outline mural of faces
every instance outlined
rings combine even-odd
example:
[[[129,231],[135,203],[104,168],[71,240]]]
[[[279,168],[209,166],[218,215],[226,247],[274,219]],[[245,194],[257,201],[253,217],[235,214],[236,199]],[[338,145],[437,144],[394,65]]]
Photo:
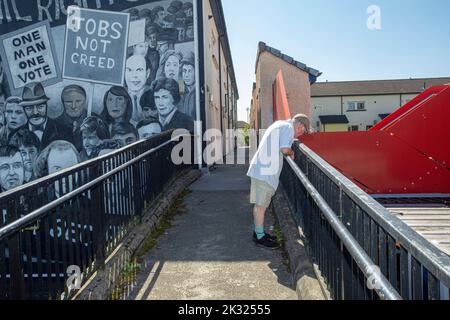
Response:
[[[157,91],[154,93],[155,101],[159,114],[160,114],[165,117],[169,115],[175,108],[174,101],[174,99],[172,95],[169,90],[164,89],[160,89],[162,90]]]
[[[62,95],[62,99],[66,114],[70,117],[75,119],[80,117],[82,115],[86,108],[86,98],[84,94],[75,90],[71,90],[71,91],[66,92]]]
[[[115,120],[123,118],[125,114],[127,106],[127,103],[125,97],[121,96],[117,96],[111,93],[108,93],[106,104],[107,110],[110,116]]]
[[[138,55],[146,57],[148,51],[149,45],[147,42],[145,42],[138,44],[134,45],[133,50],[133,55]]]
[[[135,143],[137,140],[137,138],[135,134],[133,133],[127,133],[123,134],[117,134],[113,136],[113,140],[117,140],[120,141],[121,144],[125,145],[129,145]]]
[[[187,86],[193,86],[195,83],[195,70],[194,66],[188,64],[184,64],[182,68],[183,81],[184,81]]]
[[[158,11],[156,16],[155,19],[155,23],[162,24],[162,23],[164,19],[167,15],[166,11],[165,10],[161,10],[159,11]]]
[[[171,55],[167,60],[164,66],[164,71],[166,78],[173,79],[177,81],[178,81],[179,76],[180,72],[180,60],[175,55]]]
[[[20,152],[17,152],[11,156],[0,156],[0,185],[4,191],[10,190],[19,186],[23,184],[24,178],[24,167],[22,159]]]
[[[161,126],[160,124],[156,122],[152,122],[152,123],[145,125],[144,125],[138,129],[140,139],[146,139],[150,138],[155,135],[160,134],[162,131]]]
[[[82,134],[83,147],[89,157],[93,154],[94,150],[96,150],[102,143],[102,141],[98,136],[96,132],[83,131]]]
[[[156,49],[157,47],[157,33],[151,33],[153,34],[149,34],[146,38],[146,42],[147,42],[149,47],[153,49]]]
[[[40,103],[42,104],[24,106],[24,109],[28,119],[29,123],[34,126],[39,126],[44,124],[47,119],[47,103]]]
[[[137,55],[134,55],[127,59],[126,63],[125,76],[125,81],[127,86],[129,90],[134,91],[139,91],[143,89],[150,74],[150,71],[147,69],[145,57]]]
[[[23,145],[19,147],[20,152],[22,157],[25,170],[27,172],[32,175],[33,169],[33,165],[35,162],[39,154],[38,148],[35,146],[29,146],[27,147]]]
[[[78,156],[74,149],[71,148],[63,149],[52,148],[48,155],[48,161],[47,159],[48,167],[48,173],[51,174],[55,173],[78,164]]]
[[[143,106],[142,108],[144,119],[147,120],[153,119],[157,119],[158,115],[158,110],[147,106]]]
[[[13,131],[18,129],[26,125],[28,121],[27,115],[26,115],[23,107],[19,105],[19,101],[15,102],[10,102],[6,103],[5,108],[5,114],[7,126],[9,130]]]
[[[187,107],[180,108],[178,104],[192,105],[192,86],[196,84],[195,68],[190,65],[191,61],[184,55],[194,50],[193,37],[189,38],[189,29],[192,25],[192,1],[155,0],[135,7],[130,1],[124,2],[124,12],[130,12],[131,20],[146,19],[144,42],[136,44],[129,48],[125,68],[124,86],[119,88],[125,92],[120,95],[108,85],[98,85],[92,90],[87,90],[90,85],[86,82],[68,80],[47,86],[40,83],[29,83],[23,89],[16,97],[11,97],[11,88],[7,81],[8,68],[0,62],[0,150],[4,147],[13,147],[18,150],[14,155],[0,156],[0,185],[3,191],[11,189],[46,175],[55,173],[86,160],[131,144],[140,139],[147,139],[162,132],[172,120],[171,115],[177,111],[191,117]],[[184,81],[186,93],[168,88],[154,92],[150,88],[152,83],[161,79],[172,79],[178,84],[180,79]],[[60,38],[54,37],[54,43],[60,59],[64,45]],[[95,117],[102,123],[95,126],[85,120]],[[175,121],[174,128],[186,126]],[[121,123],[122,127],[113,131],[116,123]],[[23,22],[24,25],[31,25],[35,22]],[[140,99],[148,93],[147,100]],[[109,145],[109,141],[117,142]]]

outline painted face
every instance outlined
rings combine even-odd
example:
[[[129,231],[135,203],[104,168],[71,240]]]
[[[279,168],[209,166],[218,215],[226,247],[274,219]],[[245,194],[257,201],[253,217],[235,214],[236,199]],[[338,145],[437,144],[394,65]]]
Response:
[[[127,59],[126,63],[125,76],[125,80],[128,88],[132,91],[139,91],[144,87],[147,80],[150,74],[149,70],[146,69],[146,61],[144,57],[138,55],[134,55]]]
[[[5,111],[7,126],[10,130],[16,130],[21,127],[27,124],[28,120],[27,116],[24,111],[23,107],[15,103],[8,103],[6,106]]]
[[[0,184],[4,190],[10,190],[19,186],[23,184],[24,180],[24,168],[22,159],[21,155],[18,151],[14,156],[10,157],[0,157]]]
[[[174,99],[172,95],[169,91],[165,89],[162,89],[154,93],[155,101],[158,111],[161,116],[166,116],[170,114],[174,109],[175,107],[174,103]]]
[[[162,28],[173,28],[174,24],[174,23],[169,21],[163,20],[162,20],[161,24]]]
[[[38,105],[25,106],[24,109],[29,121],[31,124],[36,126],[44,124],[47,118],[47,105],[48,104],[45,103]]]
[[[193,66],[191,65],[186,65],[183,65],[182,72],[183,76],[183,80],[187,86],[191,86],[195,84],[195,70]]]
[[[108,93],[107,99],[106,101],[106,105],[108,113],[113,119],[117,119],[121,118],[125,115],[126,107],[127,107],[126,102],[126,98],[122,96],[117,96],[111,93]]]
[[[129,134],[120,135],[118,134],[113,137],[114,140],[119,140],[124,145],[129,145],[136,142],[137,140],[137,139],[134,133],[127,133]]]
[[[193,26],[188,26],[186,32],[186,36],[189,38],[194,38],[194,31]]]
[[[138,130],[140,139],[147,139],[151,137],[160,133],[161,133],[161,128],[159,124],[155,123],[151,123],[151,124],[142,127]]]
[[[166,76],[166,78],[173,79],[177,81],[178,81],[180,68],[180,62],[178,58],[176,56],[172,55],[167,60],[164,67],[164,71]]]
[[[144,42],[145,43],[135,44],[133,50],[134,48],[133,54],[136,55],[140,55],[145,57],[147,55],[148,49],[148,43]]]
[[[25,170],[25,171],[29,172],[33,172],[33,162],[34,164],[38,155],[38,151],[37,147],[31,146],[33,147],[29,147],[21,146],[19,149],[22,157]]]
[[[144,118],[144,119],[148,119],[157,118],[158,114],[158,110],[157,109],[153,109],[149,107],[142,107],[142,114]]]
[[[81,93],[77,91],[72,90],[65,93],[62,98],[65,110],[65,111],[69,117],[76,119],[80,117],[86,109],[86,97]]]
[[[147,39],[147,42],[150,48],[156,49],[157,45],[157,34],[155,33],[151,34],[150,34]]]
[[[179,28],[177,28],[178,34],[178,41],[184,41],[185,39],[186,32],[185,28],[181,27]]]
[[[50,152],[48,156],[48,160],[47,162],[49,175],[60,171],[64,169],[69,168],[77,164],[78,164],[77,156],[72,149],[60,150],[54,148]]]
[[[166,17],[167,13],[164,11],[166,10],[160,10],[157,14],[157,18],[158,22],[164,21],[162,20]]]
[[[82,134],[83,146],[88,156],[92,156],[91,155],[95,148],[96,148],[101,145],[102,141],[103,140],[100,140],[96,133],[91,133],[87,131],[83,131]]]
[[[192,17],[193,15],[193,9],[189,8],[185,10],[185,13],[186,17]]]

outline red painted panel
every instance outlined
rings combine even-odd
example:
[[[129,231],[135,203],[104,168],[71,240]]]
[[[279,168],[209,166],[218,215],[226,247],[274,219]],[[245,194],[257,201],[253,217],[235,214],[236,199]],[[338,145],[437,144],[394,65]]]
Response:
[[[450,86],[442,86],[440,87],[435,87],[421,95],[414,100],[426,101],[422,103],[410,103],[400,108],[397,113],[392,115],[395,118],[389,119],[385,123],[381,123],[379,130],[390,133],[414,148],[432,158],[442,165],[450,169]]]
[[[287,120],[291,119],[291,116],[287,96],[282,71],[280,70],[277,75],[276,79],[273,86],[273,96],[274,104],[273,115],[274,121],[283,120]]]
[[[373,194],[395,194],[450,193],[450,171],[432,161],[426,156],[389,133],[380,131],[373,131],[369,132],[327,133],[320,133],[308,136],[302,138],[302,142],[318,154],[326,161],[356,183],[367,192]]]

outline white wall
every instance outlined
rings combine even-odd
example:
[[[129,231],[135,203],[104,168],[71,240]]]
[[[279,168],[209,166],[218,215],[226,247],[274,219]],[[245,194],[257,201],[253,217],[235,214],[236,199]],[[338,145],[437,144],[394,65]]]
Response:
[[[346,115],[349,121],[349,126],[358,126],[360,131],[365,131],[367,126],[373,126],[376,122],[380,122],[379,114],[390,114],[418,95],[410,94],[401,95],[401,103],[400,100],[400,94],[397,95],[344,96],[342,99],[342,109],[341,106],[341,97],[312,97],[312,110],[313,114],[312,119],[312,124],[315,130],[319,130],[317,124],[320,115]],[[365,111],[348,111],[348,102],[365,102]]]

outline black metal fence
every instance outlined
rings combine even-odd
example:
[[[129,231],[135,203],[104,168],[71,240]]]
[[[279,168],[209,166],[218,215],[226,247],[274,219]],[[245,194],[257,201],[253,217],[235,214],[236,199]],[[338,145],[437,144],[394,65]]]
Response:
[[[297,220],[302,226],[308,240],[310,253],[325,279],[333,299],[366,300],[386,299],[385,292],[393,288],[399,298],[414,300],[448,300],[450,284],[450,258],[396,217],[376,201],[304,145],[296,144],[294,148],[296,155],[295,163],[287,160],[282,173],[282,182]],[[361,255],[356,254],[355,245],[363,250],[372,265],[369,269],[362,268]],[[390,283],[391,288],[380,288],[380,281],[373,281],[376,277],[376,271]],[[302,182],[296,173],[297,168],[306,177]],[[346,231],[350,236],[342,238]],[[340,225],[346,230],[339,230]],[[331,210],[323,210],[324,206]],[[333,216],[337,219],[333,223]]]
[[[117,246],[132,227],[139,223],[145,208],[161,193],[165,185],[182,170],[187,169],[190,165],[175,165],[171,160],[172,148],[182,136],[172,138],[172,132],[167,132],[145,141],[141,141],[120,150],[26,185],[18,189],[0,195],[0,299],[58,299],[67,289],[66,284],[68,277],[67,271],[70,266],[77,266],[82,273],[84,281],[97,270],[104,266],[105,260]]]

